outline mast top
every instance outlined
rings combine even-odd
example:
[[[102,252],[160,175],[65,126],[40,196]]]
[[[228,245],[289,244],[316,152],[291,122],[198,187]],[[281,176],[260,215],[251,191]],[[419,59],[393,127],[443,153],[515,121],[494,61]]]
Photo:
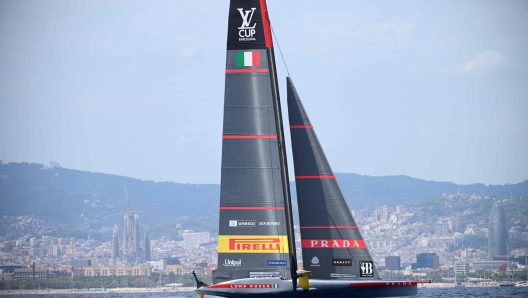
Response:
[[[264,49],[273,47],[273,43],[267,7],[265,0],[248,0],[244,1],[236,1],[236,4],[232,3],[230,7],[227,42],[227,50],[239,50],[260,49]]]

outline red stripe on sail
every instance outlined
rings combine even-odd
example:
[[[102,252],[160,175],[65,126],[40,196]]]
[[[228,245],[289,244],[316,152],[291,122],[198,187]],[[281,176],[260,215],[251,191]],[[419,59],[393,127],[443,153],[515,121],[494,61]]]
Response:
[[[356,229],[359,227],[355,226],[300,226],[301,229],[334,229],[332,228],[339,229]]]
[[[284,210],[284,207],[278,206],[280,207],[274,206],[232,206],[228,207],[220,207],[220,210]]]
[[[273,42],[270,27],[269,15],[268,12],[266,2],[265,0],[260,0],[261,8],[262,21],[264,33],[266,47],[268,48],[273,47]]]
[[[350,287],[370,287],[391,286],[416,286],[418,282],[414,281],[388,281],[384,282],[378,282],[358,283],[350,283]],[[430,282],[425,282],[428,283]]]
[[[269,69],[265,68],[262,68],[258,69],[226,69],[226,74],[235,73],[264,73],[269,72]],[[254,58],[253,59],[254,61]]]
[[[338,248],[353,249],[362,249],[366,248],[366,244],[363,240],[345,239],[302,239],[301,244],[302,248],[327,248],[334,249]]]
[[[313,126],[309,125],[292,125],[291,124],[290,129],[303,129],[301,128],[308,129],[313,129]]]
[[[223,135],[222,138],[225,139],[274,139],[278,137],[275,135]]]
[[[336,178],[335,176],[325,175],[327,176],[324,175],[320,176],[295,176],[295,179],[334,179]]]

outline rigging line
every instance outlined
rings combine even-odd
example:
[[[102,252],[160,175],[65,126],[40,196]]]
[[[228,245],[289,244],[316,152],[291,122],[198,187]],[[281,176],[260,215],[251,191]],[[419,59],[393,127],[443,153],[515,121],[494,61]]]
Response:
[[[287,66],[283,55],[277,38],[271,25],[271,22],[269,22],[270,29],[279,49],[280,54],[288,75],[289,78],[290,76],[289,71]],[[292,247],[290,247],[289,242],[288,240],[288,255],[290,255]],[[281,148],[284,144],[279,143],[277,139],[279,150],[284,150]],[[293,243],[295,243],[295,233],[292,233],[294,234],[289,236],[292,237],[293,237]],[[283,273],[286,269],[285,267],[281,266],[281,273]],[[282,254],[285,252],[283,251],[282,250],[282,245],[280,250],[281,256],[281,261],[282,259]],[[281,190],[283,190],[282,188],[287,187],[281,183]],[[273,75],[274,74],[270,73],[270,79],[273,79]],[[279,230],[279,229],[278,225],[277,227],[276,225],[277,234]],[[276,210],[276,219],[278,219],[277,212]],[[269,141],[270,145],[272,142],[271,138]],[[273,182],[274,188],[275,191],[275,182]],[[288,220],[286,216],[285,217],[285,221],[287,221]],[[272,178],[273,176],[273,169],[272,171]],[[276,196],[274,193],[274,198],[276,198]],[[286,208],[286,204],[284,204],[285,209]],[[279,168],[280,171],[280,167],[283,165],[280,165]],[[290,264],[290,266],[293,266],[293,264]],[[284,142],[285,142],[285,140],[281,140]],[[284,196],[284,192],[282,196],[283,197]],[[285,198],[283,198],[283,200],[287,199]],[[296,254],[296,252],[292,252],[295,254]],[[288,260],[290,259],[288,256]],[[296,293],[295,290],[294,293]]]
[[[291,77],[285,60],[283,54],[281,50],[280,43],[279,45],[278,39],[273,29],[270,22],[270,27],[274,38],[276,43],[277,43],[278,48],[284,65],[286,69],[289,78],[290,77]]]
[[[278,205],[276,194],[276,188],[274,175],[275,171],[274,171],[272,154],[273,150],[272,143],[277,142],[269,138],[268,145],[270,160],[270,166],[272,179],[273,191],[273,203],[276,208]],[[275,114],[271,115],[270,110],[273,106],[273,101],[271,101],[271,107],[268,103],[267,115],[268,121],[268,131],[271,131],[272,126],[271,125],[271,116],[273,116],[273,124],[275,121]],[[277,209],[274,210],[275,216],[275,220],[279,222],[279,213]],[[279,246],[279,252],[281,261],[283,253],[284,255],[283,246]],[[275,231],[276,235],[281,235],[279,226],[275,226]],[[284,268],[281,265],[281,275],[283,275]],[[268,96],[272,99],[272,94],[268,91]],[[270,80],[272,79],[272,75],[270,73]]]
[[[276,43],[280,53],[281,57],[282,60],[287,72],[289,78],[290,76],[289,70],[288,68],[285,60],[277,37],[270,22],[269,26],[270,26],[271,31]],[[294,234],[290,236],[294,239],[293,241],[295,241],[295,232]],[[288,256],[290,253],[291,247],[288,247]],[[279,146],[279,150],[281,150],[280,146],[282,146],[282,144],[278,144]],[[277,225],[277,230],[278,232],[279,228]],[[285,252],[281,251],[281,254]],[[291,263],[290,266],[293,266]],[[282,268],[281,266],[281,270],[282,272]],[[281,258],[282,260],[282,255]],[[289,256],[288,259],[289,261]]]

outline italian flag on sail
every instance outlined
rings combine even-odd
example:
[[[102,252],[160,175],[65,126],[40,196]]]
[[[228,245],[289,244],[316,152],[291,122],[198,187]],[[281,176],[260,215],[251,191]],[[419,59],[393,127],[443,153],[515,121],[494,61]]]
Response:
[[[256,51],[257,52],[236,52],[236,66],[238,67],[251,66],[260,66],[260,52]]]

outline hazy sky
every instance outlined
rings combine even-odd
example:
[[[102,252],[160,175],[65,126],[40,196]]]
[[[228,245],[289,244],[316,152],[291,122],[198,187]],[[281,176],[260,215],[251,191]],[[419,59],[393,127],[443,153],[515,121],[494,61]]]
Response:
[[[379,176],[404,174],[426,180],[493,184],[518,183],[528,178],[528,1],[292,1],[268,0],[271,21],[292,77],[334,171]],[[48,163],[52,160],[67,168],[122,175],[148,180],[199,183],[220,183],[220,171],[227,21],[229,1],[50,1],[0,0],[0,142],[5,143],[5,161]],[[285,80],[286,72],[276,48],[282,102],[286,103]]]

